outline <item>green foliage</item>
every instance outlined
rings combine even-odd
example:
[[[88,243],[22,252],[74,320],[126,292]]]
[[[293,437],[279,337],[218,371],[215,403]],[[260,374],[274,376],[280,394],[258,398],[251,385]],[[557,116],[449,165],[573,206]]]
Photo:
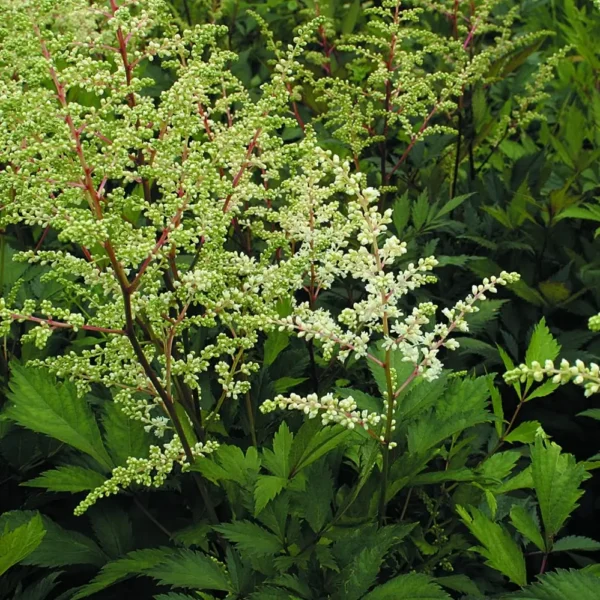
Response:
[[[487,564],[504,574],[513,582],[519,585],[526,585],[527,579],[525,561],[523,554],[516,543],[505,529],[499,524],[492,521],[482,513],[476,509],[469,511],[462,507],[458,507],[458,511],[466,525],[482,546],[472,548],[487,559]]]
[[[137,550],[128,553],[120,559],[107,563],[99,572],[90,583],[78,590],[72,600],[78,600],[89,596],[123,579],[153,571],[161,562],[173,554],[173,549],[169,548],[152,548],[154,549]]]
[[[417,600],[449,600],[450,596],[446,593],[437,585],[421,574],[414,573],[399,576],[393,579],[364,596],[365,600],[390,600],[394,599]]]
[[[225,538],[235,543],[238,550],[249,557],[258,558],[268,556],[275,556],[283,550],[283,543],[278,537],[264,528],[254,523],[247,521],[238,521],[238,522],[219,526],[214,528],[226,537]]]
[[[6,416],[24,427],[55,438],[91,456],[105,469],[109,469],[112,463],[103,444],[99,428],[91,409],[78,398],[73,385],[67,382],[59,386],[55,385],[52,377],[42,371],[13,366],[13,375],[11,379],[11,390],[8,397],[12,404],[5,411]]]
[[[582,600],[592,600],[597,593],[599,580],[593,575],[571,570],[558,570],[557,572],[544,574],[538,582],[533,584],[523,591],[508,595],[505,597],[515,600],[568,600],[574,598],[579,598]]]
[[[11,530],[5,526],[4,530],[0,538],[0,575],[4,574],[7,570],[29,556],[39,545],[44,537],[45,531],[39,513],[27,522]]]
[[[575,0],[512,2],[297,0],[131,0],[5,0],[0,6],[0,312],[2,405],[0,409],[0,596],[12,600],[51,600],[131,596],[173,600],[231,598],[303,600],[596,599],[600,531],[587,508],[597,501],[598,454],[578,463],[597,436],[598,412],[561,384],[575,382],[591,397],[600,390],[598,323],[600,276],[598,222],[600,99],[595,41],[600,37],[600,11]],[[506,284],[500,298],[480,302]]]
[[[200,553],[187,550],[183,550],[164,559],[150,574],[163,584],[200,590],[220,590],[227,591],[231,589],[231,584],[226,574],[225,568],[215,560]]]
[[[530,364],[534,361],[542,362],[546,360],[552,360],[556,359],[560,352],[560,346],[550,332],[546,324],[545,319],[542,319],[535,328],[529,343],[525,358],[525,363]]]
[[[562,527],[569,516],[577,506],[577,502],[584,492],[580,488],[581,484],[588,476],[583,465],[577,463],[572,455],[561,453],[561,448],[553,442],[546,442],[539,436],[531,450],[533,482],[539,504],[546,537],[546,545],[550,546],[552,540]]]
[[[27,486],[44,488],[50,491],[59,492],[70,492],[74,493],[78,492],[91,490],[101,485],[105,481],[105,477],[96,471],[86,468],[73,465],[66,465],[43,473],[38,477],[21,484]]]

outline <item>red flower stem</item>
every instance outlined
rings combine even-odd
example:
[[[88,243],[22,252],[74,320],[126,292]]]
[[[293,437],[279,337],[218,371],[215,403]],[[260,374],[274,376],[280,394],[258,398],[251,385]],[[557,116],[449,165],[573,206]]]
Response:
[[[64,329],[72,329],[76,327],[75,325],[58,321],[51,319],[45,319],[37,317],[17,314],[12,312],[11,317],[14,320],[25,320],[41,324],[47,324],[53,329],[63,328]],[[89,331],[122,335],[126,334],[125,330],[86,325],[78,326],[78,329]]]

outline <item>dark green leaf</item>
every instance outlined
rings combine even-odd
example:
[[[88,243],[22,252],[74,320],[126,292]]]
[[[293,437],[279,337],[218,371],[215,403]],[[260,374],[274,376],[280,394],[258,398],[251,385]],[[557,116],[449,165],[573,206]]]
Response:
[[[547,540],[553,538],[558,532],[573,510],[578,506],[577,502],[583,493],[579,486],[588,476],[583,465],[577,463],[575,459],[571,454],[561,453],[561,449],[556,443],[544,441],[539,435],[531,451],[533,481],[541,512]]]
[[[344,34],[349,34],[353,32],[357,22],[358,18],[360,12],[361,4],[360,0],[353,0],[349,7],[346,11],[341,24],[341,32]]]
[[[532,542],[537,546],[539,550],[544,551],[545,547],[544,541],[538,524],[530,512],[521,505],[514,505],[510,513],[511,522],[516,529],[528,540]]]
[[[40,515],[37,514],[27,522],[11,530],[6,529],[0,535],[0,575],[2,575],[10,568],[29,556],[40,544],[46,533]]]
[[[392,216],[397,235],[402,236],[410,218],[410,206],[411,204],[407,193],[405,193],[395,201],[393,207],[393,214]]]
[[[276,330],[269,333],[264,345],[264,365],[267,366],[271,365],[279,355],[289,344],[289,333]]]
[[[79,398],[72,383],[57,384],[47,372],[40,369],[13,366],[8,398],[11,402],[5,414],[22,426],[57,439],[92,456],[98,463],[108,470],[112,468],[113,464],[103,444],[98,425],[90,408],[83,399]]]
[[[570,551],[574,551],[581,552],[579,551],[595,552],[600,550],[600,543],[590,538],[582,536],[577,536],[566,536],[554,542],[552,548],[553,552]]]
[[[384,584],[379,586],[364,596],[364,600],[451,600],[451,597],[436,583],[424,574],[416,573],[411,573],[402,575],[396,577]]]
[[[288,482],[288,479],[282,477],[266,475],[262,475],[258,477],[254,492],[255,506],[255,515],[259,514],[269,502],[275,498],[284,488]]]
[[[73,493],[92,490],[100,486],[105,482],[106,478],[101,474],[96,471],[82,467],[71,465],[60,466],[53,470],[45,471],[38,477],[21,484],[22,486],[44,488],[50,491],[59,492],[69,492]]]
[[[580,571],[560,569],[554,572],[547,573],[540,577],[539,581],[529,586],[525,589],[505,596],[505,600],[597,600],[600,587],[600,579],[596,576]]]
[[[263,452],[263,460],[264,466],[268,469],[275,475],[286,480],[290,473],[291,468],[290,461],[290,453],[293,440],[293,436],[285,422],[282,422],[277,432],[274,437],[273,444],[273,451],[266,449]]]
[[[148,573],[152,571],[164,560],[173,554],[173,548],[154,548],[148,549],[138,550],[131,552],[121,559],[107,563],[90,583],[79,589],[71,600],[80,600],[106,588],[119,581],[135,575],[140,575]]]
[[[552,335],[548,327],[544,318],[535,327],[528,347],[525,360],[526,364],[530,366],[533,361],[537,361],[543,365],[545,360],[554,360],[560,352],[560,346],[556,340]]]
[[[474,194],[470,193],[468,194],[456,196],[448,201],[438,212],[435,217],[436,219],[445,215],[449,213],[459,206]]]
[[[247,556],[256,557],[276,555],[284,548],[279,539],[273,534],[256,524],[246,520],[247,521],[239,521],[214,527],[214,529],[222,534],[228,540],[236,544],[239,551]]]
[[[578,416],[584,416],[595,419],[600,421],[600,408],[590,408],[592,409],[587,409],[579,413],[578,412]]]
[[[483,545],[471,548],[486,558],[486,564],[504,574],[514,583],[524,586],[527,582],[525,560],[523,554],[517,544],[501,525],[492,521],[481,512],[473,507],[470,511],[459,506],[457,510],[463,521],[474,536]]]
[[[541,428],[539,421],[527,421],[522,423],[513,430],[507,435],[505,436],[504,441],[511,443],[519,442],[527,444],[531,443],[535,440],[536,434]]]
[[[134,542],[132,525],[127,512],[116,505],[106,501],[96,505],[90,509],[89,514],[92,527],[97,538],[102,548],[111,559],[115,559],[126,554],[133,549]]]
[[[144,426],[142,422],[131,418],[123,413],[118,404],[111,402],[105,402],[102,423],[105,431],[104,438],[108,451],[116,465],[125,465],[128,457],[144,458],[148,456],[149,447],[152,442],[152,436],[144,430]]]
[[[172,552],[170,556],[163,561],[149,572],[152,577],[159,580],[161,584],[200,590],[212,590],[231,591],[232,585],[224,566],[215,559],[199,552],[185,549],[177,552]]]

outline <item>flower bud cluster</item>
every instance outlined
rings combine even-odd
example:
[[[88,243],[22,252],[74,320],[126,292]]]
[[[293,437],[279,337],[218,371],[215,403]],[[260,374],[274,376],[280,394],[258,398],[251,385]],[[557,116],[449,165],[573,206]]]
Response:
[[[297,98],[304,73],[299,58],[312,36],[311,26],[302,26],[287,49],[272,44],[276,60],[273,77],[252,95],[232,73],[233,53],[219,48],[223,28],[208,24],[177,33],[164,0],[132,0],[107,13],[94,11],[85,0],[64,0],[58,12],[54,2],[25,1],[0,7],[11,43],[0,46],[0,64],[12,66],[0,72],[0,165],[0,197],[11,199],[3,207],[0,225],[20,224],[52,230],[51,242],[43,239],[39,250],[22,252],[16,257],[43,270],[42,281],[57,285],[54,301],[25,299],[13,289],[0,303],[0,334],[9,335],[13,321],[29,323],[25,338],[42,347],[54,331],[65,331],[66,342],[83,330],[94,338],[93,346],[70,347],[61,355],[38,361],[58,376],[71,379],[83,395],[96,384],[110,389],[124,412],[165,444],[153,446],[149,458],[132,458],[84,501],[80,512],[96,500],[131,484],[160,486],[177,463],[184,468],[185,459],[176,427],[165,415],[164,403],[218,384],[223,389],[214,416],[226,399],[236,400],[250,390],[250,379],[260,366],[249,358],[262,333],[276,326],[316,342],[326,359],[369,358],[369,347],[378,340],[416,367],[414,373],[433,380],[441,371],[440,350],[457,348],[451,331],[468,331],[465,317],[477,310],[473,304],[518,277],[513,274],[487,279],[470,296],[445,312],[449,324],[435,323],[435,305],[422,302],[405,315],[405,297],[433,280],[434,256],[403,263],[407,245],[389,232],[393,211],[377,209],[380,193],[348,159],[320,147],[315,130],[306,125],[301,141],[283,141],[281,130],[298,126],[290,111],[290,100]],[[402,52],[403,68],[393,71],[378,65],[372,75],[373,96],[364,96],[363,87],[331,78],[314,86],[316,94],[332,95],[325,121],[355,150],[374,142],[364,132],[381,121],[381,85],[389,79],[397,92],[389,124],[409,136],[409,146],[428,133],[414,133],[414,122],[436,111],[451,110],[463,89],[486,65],[473,62],[459,42],[427,35],[428,51]],[[289,407],[346,427],[375,427],[385,420],[387,444],[395,423],[381,415],[359,411],[353,399],[329,396],[280,396],[262,408]],[[360,282],[366,293],[339,314],[314,306],[318,295],[343,278]],[[141,65],[157,56],[175,82],[155,98],[145,92],[155,82],[143,76]],[[429,52],[450,57],[450,73],[438,73],[431,81],[415,76]],[[355,38],[358,60],[372,59],[370,47],[379,48],[386,38],[371,35]],[[385,34],[390,5],[373,11],[375,29]],[[420,10],[401,12],[400,23],[413,24]],[[282,319],[276,308],[280,301],[291,303],[290,315]],[[199,456],[213,450],[209,442],[193,450]],[[302,289],[310,295],[309,303],[295,301]],[[393,409],[394,393],[387,393],[386,408]],[[427,132],[443,131],[443,126],[432,125]],[[394,391],[403,384],[392,375]],[[394,33],[405,35],[397,22]]]
[[[134,485],[159,488],[163,485],[169,475],[178,464],[184,472],[192,466],[187,462],[180,438],[176,435],[162,447],[151,445],[148,458],[142,458],[128,457],[126,465],[114,468],[111,475],[102,485],[90,492],[82,502],[75,508],[75,515],[81,515],[101,498],[117,494],[122,490]],[[211,453],[219,447],[215,441],[209,441],[204,444],[199,442],[191,448],[194,457],[202,457]]]
[[[281,395],[276,396],[274,400],[267,400],[260,407],[261,412],[268,413],[278,409],[299,410],[311,419],[316,417],[320,414],[323,425],[338,424],[351,430],[358,426],[367,430],[378,425],[383,417],[377,413],[365,410],[359,411],[356,403],[352,396],[341,399],[335,398],[331,393],[320,397],[316,394],[310,394],[304,398],[293,392],[289,397]]]
[[[547,359],[543,365],[537,361],[533,361],[530,365],[522,364],[518,367],[505,373],[504,378],[508,383],[519,381],[524,382],[531,379],[537,382],[542,382],[545,378],[550,378],[553,383],[562,385],[570,382],[584,387],[586,398],[600,391],[600,365],[591,362],[589,366],[579,359],[573,364],[563,358],[557,367],[554,362]]]

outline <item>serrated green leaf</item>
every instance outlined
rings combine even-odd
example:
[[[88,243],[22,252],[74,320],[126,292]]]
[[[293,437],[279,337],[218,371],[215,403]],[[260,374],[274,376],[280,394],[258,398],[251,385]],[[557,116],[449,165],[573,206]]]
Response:
[[[418,573],[411,573],[400,575],[377,587],[364,596],[364,600],[451,600],[451,598],[437,583],[425,575]]]
[[[200,472],[208,479],[216,483],[222,480],[233,481],[242,486],[250,484],[258,473],[260,466],[260,459],[256,450],[253,446],[247,449],[246,456],[238,446],[223,444],[209,457],[200,459],[194,463],[191,470]]]
[[[306,581],[301,580],[296,576],[287,573],[275,577],[269,582],[273,584],[294,592],[303,598],[311,598],[312,596],[311,588]]]
[[[283,546],[280,540],[272,533],[258,525],[249,521],[245,520],[217,526],[213,528],[219,532],[228,540],[235,543],[240,553],[250,557],[256,557],[276,555],[283,550]]]
[[[50,598],[56,598],[56,600],[64,600],[64,595],[56,596],[51,594],[60,583],[58,580],[62,573],[60,572],[55,572],[27,586],[19,593],[14,596],[11,600],[47,600]]]
[[[46,533],[41,543],[27,558],[23,559],[23,564],[45,567],[57,567],[75,564],[86,564],[98,566],[105,564],[107,557],[93,540],[85,535],[75,531],[65,529],[46,516],[40,516]],[[32,511],[7,511],[0,516],[0,531],[7,529],[11,530],[26,523],[39,513]]]
[[[528,346],[525,359],[526,364],[530,366],[534,360],[543,365],[545,360],[555,360],[559,354],[561,348],[549,329],[546,324],[545,318],[542,318],[540,322],[536,325]]]
[[[418,195],[417,201],[413,203],[411,212],[413,224],[416,230],[419,231],[427,221],[427,218],[429,214],[430,206],[428,195],[426,191],[425,191]]]
[[[273,389],[275,394],[283,394],[302,383],[308,379],[307,377],[289,377],[285,376],[278,379],[273,382]]]
[[[504,441],[511,443],[519,442],[527,444],[531,443],[536,439],[536,434],[541,427],[540,421],[527,421],[522,423],[513,430],[507,435],[505,436]]]
[[[571,551],[578,551],[595,552],[600,550],[600,543],[590,538],[583,536],[578,536],[574,535],[572,536],[567,536],[555,541],[552,547],[552,552]]]
[[[264,345],[264,365],[268,367],[272,364],[279,355],[289,344],[289,332],[275,330],[277,331],[270,331]]]
[[[246,561],[243,561],[240,556],[231,546],[226,549],[226,566],[232,585],[232,592],[239,597],[247,595],[247,592],[253,587],[254,581],[254,571],[252,565]]]
[[[509,451],[497,452],[485,460],[478,468],[478,472],[482,475],[484,479],[501,482],[510,475],[521,455],[519,452],[510,450]]]
[[[4,574],[8,569],[17,564],[30,555],[40,544],[46,533],[40,515],[38,514],[26,522],[11,530],[6,528],[0,536],[0,576]]]
[[[512,582],[518,585],[525,585],[527,581],[525,561],[523,554],[517,544],[501,525],[492,521],[476,508],[471,508],[470,512],[465,508],[458,506],[457,510],[462,520],[473,535],[482,545],[471,549],[487,558],[486,564],[507,576]]]
[[[394,202],[392,218],[398,236],[402,236],[410,218],[410,207],[411,203],[408,197],[408,193],[406,192]]]
[[[438,212],[435,217],[436,219],[447,214],[459,206],[465,201],[473,195],[473,193],[469,193],[462,195],[456,196],[448,201]]]
[[[173,554],[173,548],[157,548],[138,550],[130,552],[124,558],[107,563],[94,578],[90,583],[79,589],[71,600],[79,600],[102,590],[119,581],[135,575],[140,575],[145,574],[151,571],[165,559],[169,556]]]
[[[487,409],[487,400],[490,394],[488,382],[490,378],[486,376],[475,379],[456,379],[452,381],[444,396],[436,402],[435,408],[424,414],[409,428],[407,437],[409,452],[421,455],[446,439],[470,427],[492,420],[492,415]]]
[[[22,486],[43,488],[55,492],[66,492],[75,493],[85,491],[92,490],[102,485],[105,481],[106,477],[96,471],[82,467],[71,465],[64,465],[52,470],[45,471],[39,476],[21,484]]]
[[[597,600],[600,583],[598,577],[588,573],[580,571],[558,569],[557,571],[547,573],[539,577],[539,581],[520,591],[504,596],[502,600]]]
[[[270,503],[266,507],[257,517],[261,524],[266,526],[280,540],[284,540],[286,537],[287,526],[290,513],[290,495],[283,494],[278,496]]]
[[[266,449],[263,452],[263,464],[272,474],[282,478],[287,479],[291,471],[290,454],[293,440],[293,436],[284,420],[280,426],[274,437],[273,444],[273,451]]]
[[[507,352],[502,347],[498,345],[497,348],[500,355],[502,361],[506,370],[513,370],[515,367],[514,362]]]
[[[347,429],[340,426],[329,426],[323,427],[321,423],[316,419],[305,422],[294,439],[290,455],[290,460],[292,467],[291,476],[306,468],[334,449],[341,447],[344,440],[350,436],[351,432]]]
[[[79,564],[92,565],[99,567],[105,564],[108,558],[93,539],[79,532],[62,528],[61,526],[47,518],[43,517],[44,526],[47,532],[40,546],[29,556],[24,560],[24,564],[52,568]]]
[[[550,540],[556,535],[573,510],[578,506],[577,502],[584,493],[578,488],[582,482],[589,477],[582,464],[578,464],[571,454],[561,453],[561,448],[555,443],[543,440],[539,435],[534,445],[531,449],[532,469],[533,480],[545,530],[546,539]]]
[[[147,457],[152,440],[152,435],[145,431],[143,423],[124,414],[116,402],[106,402],[103,407],[102,423],[104,430],[105,443],[109,453],[116,465],[125,465],[128,457],[143,458]]]
[[[12,369],[12,374],[8,396],[11,402],[4,414],[22,426],[57,439],[91,456],[105,469],[110,470],[113,464],[103,444],[98,425],[90,408],[83,399],[78,398],[74,384],[67,382],[58,385],[47,372],[40,369],[26,368],[14,365]]]
[[[500,310],[507,302],[506,300],[500,300],[492,298],[480,303],[478,312],[471,314],[469,314],[467,318],[469,327],[469,331],[471,335],[477,334],[484,331],[489,328],[489,324],[498,318]],[[463,338],[458,339],[462,346]]]
[[[463,466],[462,468],[450,469],[443,471],[430,472],[426,473],[421,473],[410,479],[409,484],[412,487],[444,482],[449,481],[459,482],[472,481],[476,479],[477,477],[473,471]]]
[[[284,488],[288,482],[288,479],[282,477],[266,475],[262,475],[258,477],[254,491],[255,509],[255,516],[259,514],[269,502],[275,498]]]
[[[397,403],[397,407],[396,416],[397,420],[407,421],[414,418],[437,403],[444,392],[448,384],[446,374],[431,382],[425,380],[416,382],[402,400],[403,401]]]
[[[134,541],[132,525],[127,512],[116,505],[104,502],[92,507],[89,511],[90,521],[95,534],[103,550],[111,559],[115,559],[126,554],[133,549]]]
[[[502,437],[504,430],[504,413],[502,399],[500,392],[491,380],[489,383],[490,396],[491,396],[493,412],[496,419],[494,423],[495,428],[498,438]]]
[[[200,552],[184,549],[170,555],[148,573],[162,584],[174,587],[181,587],[199,590],[210,590],[231,591],[232,586],[225,567],[214,559]]]
[[[318,533],[325,524],[330,520],[332,515],[331,506],[334,495],[334,486],[331,472],[326,463],[321,462],[316,464],[310,469],[306,488],[302,495],[302,514],[314,532]]]
[[[576,416],[585,416],[600,421],[600,408],[590,408],[592,409],[587,409],[577,414],[579,415]]]
[[[475,583],[470,578],[465,575],[456,574],[458,575],[452,575],[437,577],[435,578],[435,582],[439,584],[443,587],[449,589],[478,597],[481,596],[481,592]]]
[[[510,479],[501,484],[496,490],[496,493],[503,494],[520,489],[529,489],[533,488],[533,479],[531,466],[528,467]]]
[[[566,218],[585,219],[585,220],[600,221],[600,212],[594,205],[581,205],[579,206],[571,206],[561,211],[556,217],[556,221]]]
[[[560,385],[551,381],[553,380],[546,380],[543,384],[536,387],[531,393],[526,395],[525,401],[529,401],[537,398],[541,398],[546,397],[553,393]]]
[[[212,527],[210,524],[200,521],[178,530],[172,532],[172,539],[176,542],[186,547],[198,547],[207,553],[209,550],[210,532],[212,531]]]
[[[347,10],[342,21],[341,26],[341,30],[342,34],[349,34],[353,32],[357,22],[360,11],[361,5],[360,0],[354,0],[350,5]]]
[[[530,512],[521,505],[514,505],[510,512],[510,518],[513,525],[524,537],[537,546],[540,551],[545,551],[545,546],[543,537],[538,524]]]
[[[392,525],[383,527],[373,533],[364,535],[359,531],[352,532],[352,539],[345,539],[336,545],[337,555],[341,563],[346,556],[350,559],[336,578],[340,589],[332,598],[336,600],[358,600],[374,583],[383,561],[390,548],[401,541],[414,527],[414,523],[408,526]],[[342,549],[339,544],[345,544]]]

